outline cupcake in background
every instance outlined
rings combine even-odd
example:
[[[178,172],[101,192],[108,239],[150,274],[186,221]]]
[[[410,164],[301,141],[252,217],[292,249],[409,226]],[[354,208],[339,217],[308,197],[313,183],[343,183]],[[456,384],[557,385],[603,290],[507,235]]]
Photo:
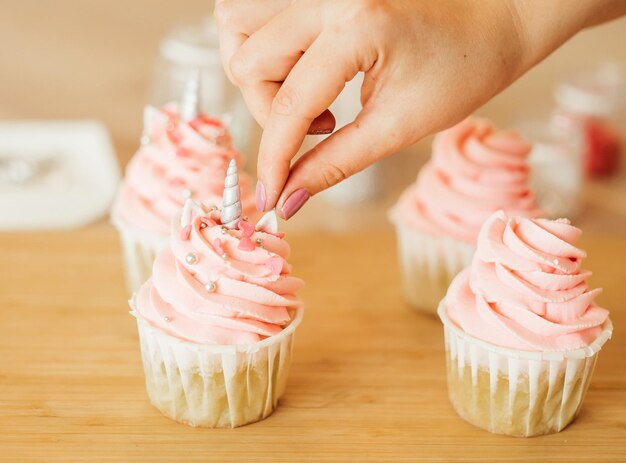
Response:
[[[470,118],[435,136],[431,160],[421,169],[416,182],[408,187],[390,212],[390,219],[396,227],[399,255],[402,268],[405,297],[412,307],[434,314],[452,279],[471,262],[479,230],[484,221],[494,212],[502,209],[508,213],[535,218],[541,214],[529,185],[529,168],[527,160],[531,147],[515,132],[497,131],[487,120]]]
[[[277,221],[273,211],[266,214],[255,226],[242,218],[236,164],[230,165],[224,197],[224,209],[208,208],[188,199],[181,214],[172,223],[170,245],[159,253],[154,263],[153,276],[139,290],[131,306],[137,320],[148,394],[153,405],[169,418],[192,426],[211,427],[236,427],[263,419],[272,413],[284,391],[291,359],[295,331],[302,318],[303,308],[296,294],[304,285],[301,280],[291,275],[291,267],[288,263],[289,247],[282,234],[277,232]]]
[[[233,158],[240,166],[243,161],[242,156],[233,148],[228,130],[221,121],[203,114],[198,110],[198,92],[199,74],[195,74],[190,80],[180,106],[174,102],[162,108],[146,107],[144,114],[144,133],[141,146],[130,162],[112,210],[112,221],[120,233],[124,256],[127,284],[132,293],[150,276],[152,264],[158,250],[167,243],[171,220],[180,210],[186,199],[194,199],[209,205],[221,206],[224,176],[229,162]],[[251,177],[242,175],[240,180],[244,213],[252,218],[257,217]]]
[[[545,219],[512,218],[500,211],[488,219],[482,227],[472,265],[455,278],[439,308],[438,313],[444,325],[449,395],[452,405],[459,415],[470,423],[494,433],[527,437],[558,432],[572,422],[580,410],[601,348],[611,335],[613,329],[606,310],[596,305],[594,299],[602,290],[587,287],[587,278],[592,274],[580,268],[585,252],[574,245],[582,232],[565,219],[553,221]]]

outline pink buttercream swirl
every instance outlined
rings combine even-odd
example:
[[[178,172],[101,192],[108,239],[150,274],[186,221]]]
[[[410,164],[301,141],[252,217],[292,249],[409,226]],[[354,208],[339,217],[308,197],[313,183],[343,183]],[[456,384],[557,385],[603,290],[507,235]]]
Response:
[[[500,210],[486,221],[479,234],[476,254],[471,266],[456,277],[449,289],[445,301],[448,317],[468,334],[499,346],[529,351],[564,351],[588,346],[598,337],[608,316],[608,311],[595,305],[594,299],[602,290],[587,287],[587,279],[592,273],[581,269],[581,262],[586,253],[573,245],[582,233],[565,219],[553,221],[545,219],[509,218]]]
[[[173,104],[160,109],[152,108],[149,126],[145,130],[150,142],[141,147],[129,163],[116,205],[116,210],[122,220],[139,228],[164,235],[168,234],[170,221],[180,210],[187,196],[208,204],[222,205],[223,179],[230,160],[234,158],[241,166],[242,156],[232,146],[230,136],[225,126],[217,119],[202,115],[188,122],[180,121],[177,106]],[[255,215],[254,201],[250,177],[240,173],[240,184],[245,215]]]
[[[404,192],[391,214],[394,220],[434,235],[442,234],[473,244],[483,223],[494,211],[503,210],[511,214],[532,217],[540,216],[541,212],[536,204],[534,195],[529,187],[529,166],[527,160],[531,146],[516,133],[497,131],[487,120],[470,118],[437,135],[433,143],[432,159],[421,169],[416,182]]]
[[[136,309],[139,315],[155,326],[179,338],[203,344],[242,344],[253,343],[278,333],[290,322],[290,311],[302,306],[296,294],[304,285],[302,280],[291,275],[291,267],[287,260],[290,251],[289,246],[280,234],[254,230],[253,226],[242,220],[238,229],[228,230],[220,224],[219,211],[215,210],[203,216],[194,216],[189,225],[183,228],[177,219],[172,224],[171,246],[159,254],[154,264],[152,278],[141,287],[136,298]]]

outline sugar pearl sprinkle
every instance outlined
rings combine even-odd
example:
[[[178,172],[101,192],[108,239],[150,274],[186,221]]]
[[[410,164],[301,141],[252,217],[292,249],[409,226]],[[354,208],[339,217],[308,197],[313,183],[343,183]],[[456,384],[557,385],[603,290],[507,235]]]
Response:
[[[211,281],[205,285],[205,288],[207,292],[214,292],[216,289],[216,283]]]
[[[258,238],[255,240],[255,241],[257,245],[260,245],[262,243],[262,239]]]
[[[164,319],[165,322],[171,322],[171,318],[169,316],[165,316]]]
[[[185,256],[185,260],[188,264],[193,265],[197,263],[198,261],[198,257],[197,255],[193,253],[190,253]]]
[[[221,230],[221,234],[225,235],[226,233],[227,235],[228,229],[226,227],[222,227]]]
[[[182,192],[184,198],[191,198],[191,197],[193,193],[191,189],[187,188],[183,190],[183,194]]]
[[[226,253],[224,253],[221,255],[222,259],[226,260],[228,257]]]

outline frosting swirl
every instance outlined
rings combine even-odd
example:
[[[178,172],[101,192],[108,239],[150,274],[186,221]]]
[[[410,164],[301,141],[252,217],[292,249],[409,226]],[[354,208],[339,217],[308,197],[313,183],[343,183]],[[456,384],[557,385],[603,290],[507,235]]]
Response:
[[[514,132],[498,132],[487,120],[470,118],[436,135],[434,142],[432,158],[421,170],[415,183],[404,192],[391,214],[394,220],[435,235],[444,234],[465,242],[474,243],[483,222],[494,212],[501,209],[511,214],[535,217],[540,215],[534,196],[528,185],[529,171],[527,160],[531,147]]]
[[[147,108],[148,120],[145,135],[149,142],[142,145],[127,167],[125,179],[121,186],[115,209],[122,220],[140,228],[164,235],[168,234],[170,221],[181,208],[186,198],[190,197],[211,204],[221,206],[224,174],[231,159],[236,159],[238,164],[242,164],[242,155],[232,147],[230,136],[225,126],[217,119],[202,115],[188,122],[180,120],[176,104],[171,104],[161,109]],[[241,174],[240,182],[244,214],[252,216],[256,215],[250,177]]]
[[[588,288],[587,279],[592,273],[581,269],[581,261],[587,254],[573,245],[582,232],[565,219],[553,221],[545,219],[509,218],[500,210],[487,220],[480,231],[475,257],[470,267],[457,276],[450,286],[446,299],[447,313],[451,320],[470,335],[500,346],[529,351],[558,351],[575,349],[587,346],[596,339],[608,317],[608,311],[595,305],[594,299],[602,290]]]
[[[203,344],[243,344],[255,342],[278,333],[291,321],[289,310],[301,307],[301,303],[295,294],[304,286],[303,281],[291,275],[291,266],[287,263],[290,247],[280,234],[267,231],[255,231],[253,226],[241,220],[237,229],[230,230],[220,225],[218,209],[205,214],[195,215],[189,225],[182,227],[178,220],[173,221],[170,247],[163,250],[154,262],[152,278],[141,287],[136,298],[136,311],[153,325],[179,338]]]

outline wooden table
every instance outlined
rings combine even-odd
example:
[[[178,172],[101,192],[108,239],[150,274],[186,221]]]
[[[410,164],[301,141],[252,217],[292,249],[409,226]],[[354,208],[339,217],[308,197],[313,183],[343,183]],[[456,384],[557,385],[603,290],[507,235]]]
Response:
[[[410,311],[402,302],[392,234],[386,232],[341,235],[290,235],[296,272],[308,282],[302,295],[308,309],[296,343],[295,358],[288,389],[278,410],[265,421],[234,430],[192,429],[168,420],[150,406],[145,392],[134,319],[128,314],[117,237],[110,225],[102,224],[80,231],[0,235],[0,462],[171,462],[194,461],[289,462],[470,461],[613,462],[626,460],[626,339],[624,334],[626,291],[625,238],[585,235],[582,245],[590,252],[587,267],[595,271],[591,284],[606,288],[599,301],[611,309],[616,331],[602,354],[581,415],[573,425],[557,435],[528,439],[509,438],[490,434],[461,421],[451,409],[446,394],[442,331],[438,321]]]

